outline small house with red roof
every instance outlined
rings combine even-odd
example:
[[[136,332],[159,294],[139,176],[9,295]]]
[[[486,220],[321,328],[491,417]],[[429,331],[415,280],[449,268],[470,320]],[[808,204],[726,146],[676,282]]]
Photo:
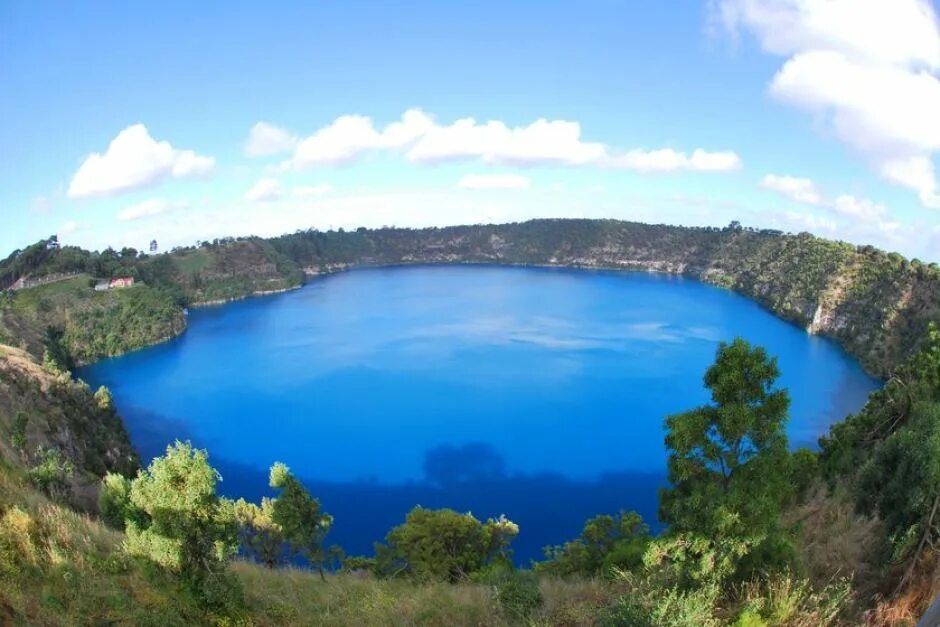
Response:
[[[110,282],[110,289],[118,289],[131,287],[134,285],[135,279],[132,277],[119,277],[117,278],[113,278]]]

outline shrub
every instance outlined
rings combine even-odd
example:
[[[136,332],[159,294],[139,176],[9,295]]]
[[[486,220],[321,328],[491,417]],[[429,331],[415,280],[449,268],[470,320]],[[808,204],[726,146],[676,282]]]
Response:
[[[61,500],[67,498],[71,491],[69,482],[74,473],[75,469],[71,461],[64,457],[58,449],[45,448],[41,446],[37,448],[35,456],[38,461],[29,469],[29,476],[34,485],[51,498]]]
[[[157,458],[130,483],[129,514],[125,519],[126,529],[125,547],[129,553],[147,558],[160,565],[180,573],[192,592],[211,606],[220,595],[217,587],[221,581],[225,561],[233,555],[237,546],[236,530],[230,507],[221,501],[215,492],[219,474],[209,465],[207,452],[195,449],[188,443],[177,442],[167,448],[166,455]]]
[[[648,527],[636,512],[622,512],[615,517],[608,515],[597,516],[587,521],[580,537],[561,546],[546,547],[545,552],[547,560],[536,565],[537,571],[558,576],[580,575],[589,576],[600,574],[609,575],[615,568],[622,571],[634,570],[642,565],[645,551],[650,539]]]
[[[406,573],[418,579],[457,582],[477,571],[492,560],[506,555],[509,543],[518,533],[518,526],[503,517],[482,523],[470,514],[461,514],[449,509],[429,510],[419,506],[408,513],[405,523],[391,530],[386,538],[386,545],[377,545],[377,569],[380,574],[387,576]]]

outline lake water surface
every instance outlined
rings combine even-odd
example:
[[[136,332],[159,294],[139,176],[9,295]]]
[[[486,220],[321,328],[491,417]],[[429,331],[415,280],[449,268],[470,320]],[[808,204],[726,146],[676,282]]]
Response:
[[[285,461],[336,518],[330,538],[352,554],[365,553],[416,504],[468,511],[482,519],[503,513],[521,525],[515,553],[520,562],[541,556],[541,547],[575,537],[588,516],[632,508],[642,513],[655,529],[657,492],[664,480],[663,417],[709,401],[701,379],[719,343],[741,336],[775,354],[793,400],[788,431],[792,446],[813,445],[829,424],[860,408],[877,383],[833,342],[807,334],[739,295],[691,280],[662,275],[476,266],[442,266],[362,270],[319,278],[295,292],[191,311],[188,332],[169,343],[94,364],[78,374],[92,385],[110,386],[135,446],[146,463],[177,438],[209,450],[211,462],[221,471],[223,494],[256,498],[266,493],[267,470],[273,461]]]

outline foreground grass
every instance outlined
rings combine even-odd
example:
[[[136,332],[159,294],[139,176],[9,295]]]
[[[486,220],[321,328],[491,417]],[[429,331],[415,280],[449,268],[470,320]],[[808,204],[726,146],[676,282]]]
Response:
[[[251,563],[236,562],[230,567],[240,586],[242,598],[233,598],[231,605],[219,611],[206,610],[182,588],[177,578],[154,564],[127,556],[121,548],[123,535],[105,527],[99,521],[51,502],[30,487],[20,472],[0,462],[0,624],[5,625],[338,625],[505,625],[521,622],[504,611],[492,587],[480,584],[413,583],[405,580],[381,580],[353,573],[330,575],[323,582],[317,574],[302,569],[268,569]],[[596,625],[599,609],[616,602],[617,592],[614,583],[546,580],[540,583],[544,603],[527,618],[528,625]]]
[[[543,576],[536,581],[539,600],[520,615],[494,585],[479,583],[418,583],[403,579],[379,579],[360,573],[329,574],[324,581],[314,572],[294,568],[271,569],[238,560],[228,568],[237,584],[222,605],[213,609],[203,606],[185,590],[177,576],[150,562],[128,556],[122,548],[123,535],[105,527],[99,521],[48,500],[29,486],[22,472],[0,462],[0,625],[239,625],[264,627],[278,625],[417,625],[440,626],[552,625],[589,626],[595,625],[772,626],[814,627],[822,625],[913,625],[914,614],[897,606],[884,606],[864,617],[854,605],[848,582],[817,588],[804,579],[788,575],[740,587],[719,607],[712,607],[696,596],[653,587],[632,575],[607,579],[557,579]],[[847,549],[832,550],[827,557],[848,566]],[[646,608],[647,622],[632,622],[637,607]],[[837,518],[842,515],[820,506],[815,509]]]
[[[485,586],[470,584],[456,586],[444,583],[417,585],[401,580],[380,580],[348,574],[330,575],[325,582],[305,571],[291,569],[267,570],[251,564],[237,563],[233,568],[244,589],[250,614],[259,625],[466,625],[505,625],[498,603]]]
[[[506,611],[491,586],[474,583],[451,584],[443,583],[418,584],[405,580],[381,580],[355,574],[340,574],[327,577],[325,582],[307,571],[290,569],[270,570],[242,562],[232,568],[243,585],[253,625],[333,625],[344,626],[381,625],[478,626],[523,624],[528,625],[599,625],[622,594],[622,585],[612,581],[543,579],[538,584],[544,602],[527,616],[521,617]]]

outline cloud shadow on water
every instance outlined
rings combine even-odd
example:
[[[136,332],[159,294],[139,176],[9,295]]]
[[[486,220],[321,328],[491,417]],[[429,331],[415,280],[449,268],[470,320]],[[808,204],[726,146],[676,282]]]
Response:
[[[541,559],[543,547],[577,537],[587,519],[600,513],[615,513],[622,509],[638,511],[655,530],[659,528],[656,516],[659,489],[665,485],[665,475],[656,473],[630,472],[607,473],[592,480],[570,479],[558,473],[507,474],[502,456],[486,443],[468,443],[461,445],[441,445],[428,450],[425,456],[426,480],[401,484],[385,484],[367,481],[332,482],[300,477],[336,521],[327,542],[340,544],[348,554],[371,554],[374,542],[381,541],[389,530],[403,521],[407,512],[417,505],[429,508],[448,508],[472,513],[481,520],[505,514],[520,525],[521,533],[513,545],[517,564],[526,565],[531,559]],[[272,493],[267,484],[267,469],[256,469],[225,459],[213,458],[212,462],[224,478],[219,490],[225,495],[255,500]]]

